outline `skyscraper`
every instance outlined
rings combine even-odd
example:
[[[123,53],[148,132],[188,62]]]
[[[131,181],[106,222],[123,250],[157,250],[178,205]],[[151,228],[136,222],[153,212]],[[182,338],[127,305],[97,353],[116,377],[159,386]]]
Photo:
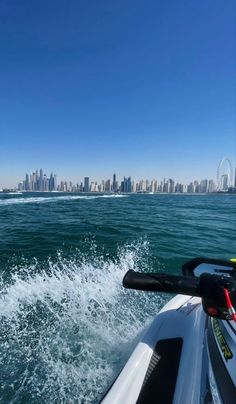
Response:
[[[154,180],[154,178],[151,182],[150,191],[154,193],[158,192],[157,191],[157,180]]]
[[[88,193],[89,191],[89,177],[84,177],[84,192]]]
[[[208,180],[206,179],[202,180],[201,179],[200,186],[200,191],[201,193],[205,193],[208,192]]]
[[[213,179],[210,179],[209,181],[208,188],[208,192],[214,192],[215,190],[215,183]]]
[[[121,183],[121,192],[130,193],[132,189],[131,177],[126,178],[125,176],[123,180]]]
[[[173,193],[175,189],[175,183],[173,179],[169,179],[167,183],[167,189],[169,193]]]
[[[140,180],[139,185],[139,191],[142,192],[146,192],[146,181],[142,180]]]
[[[112,187],[113,192],[116,192],[118,190],[118,186],[116,178],[116,174],[113,174],[113,178]]]
[[[43,179],[43,191],[48,192],[49,190],[49,181],[46,174],[44,174]]]
[[[25,181],[25,190],[28,191],[30,190],[29,176],[30,175],[26,174]]]
[[[50,174],[49,183],[49,191],[53,191],[55,189],[54,186],[54,180],[53,173]]]
[[[105,186],[105,192],[111,192],[111,182],[109,178],[107,181],[106,179]]]
[[[39,182],[39,190],[41,193],[44,189],[43,188],[43,171],[44,170],[40,169]]]

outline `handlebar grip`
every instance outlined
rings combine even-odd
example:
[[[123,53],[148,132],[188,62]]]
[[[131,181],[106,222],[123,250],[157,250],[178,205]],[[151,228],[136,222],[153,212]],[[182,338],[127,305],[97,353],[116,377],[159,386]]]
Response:
[[[199,292],[199,279],[190,277],[173,275],[169,275],[165,273],[142,273],[129,270],[126,274],[123,279],[123,286],[126,288],[146,291],[161,292],[181,294],[201,297],[201,294]]]

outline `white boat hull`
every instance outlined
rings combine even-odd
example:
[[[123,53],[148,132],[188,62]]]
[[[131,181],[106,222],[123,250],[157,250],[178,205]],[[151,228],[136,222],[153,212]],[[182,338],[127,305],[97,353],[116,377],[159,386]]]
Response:
[[[196,404],[213,402],[211,399],[211,394],[209,386],[209,360],[207,360],[208,350],[207,351],[206,327],[209,320],[202,308],[200,298],[196,297],[182,296],[178,295],[171,300],[158,314],[154,319],[146,334],[137,345],[131,356],[123,369],[103,399],[101,404],[116,404],[157,403],[166,404],[170,403],[177,404]],[[162,357],[158,351],[158,344],[163,341],[166,346],[166,357]],[[180,351],[179,359],[176,359],[176,353],[173,347],[173,342]],[[158,374],[158,367],[161,361],[168,362],[161,365],[161,369]],[[215,390],[215,394],[218,398],[218,402],[221,402],[218,392]],[[172,343],[169,351],[167,344]],[[155,372],[157,376],[155,381],[153,378],[153,374],[155,379]],[[172,371],[176,368],[176,373]],[[181,350],[179,345],[181,341]]]

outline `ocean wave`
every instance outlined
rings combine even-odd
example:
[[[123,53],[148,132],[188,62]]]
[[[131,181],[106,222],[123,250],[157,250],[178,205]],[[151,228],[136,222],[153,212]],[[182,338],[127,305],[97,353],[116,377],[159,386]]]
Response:
[[[144,241],[120,249],[117,260],[107,260],[98,254],[95,246],[91,244],[90,260],[77,252],[69,259],[63,257],[59,252],[56,262],[49,261],[43,268],[35,259],[31,265],[26,265],[15,271],[6,285],[2,278],[0,305],[1,328],[0,335],[1,369],[0,381],[2,399],[6,402],[25,402],[26,398],[32,402],[68,403],[73,402],[93,403],[98,401],[126,358],[134,339],[150,318],[163,303],[161,297],[155,297],[135,291],[128,291],[122,288],[122,279],[127,270],[144,268],[149,245]]]

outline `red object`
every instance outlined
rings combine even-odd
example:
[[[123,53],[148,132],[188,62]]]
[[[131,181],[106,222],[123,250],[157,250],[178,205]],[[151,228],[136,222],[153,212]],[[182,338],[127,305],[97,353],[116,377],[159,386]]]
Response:
[[[208,306],[207,311],[210,316],[217,316],[218,314],[218,310],[214,307],[209,307]]]
[[[228,290],[225,288],[224,287],[224,292],[226,300],[227,307],[232,319],[232,320],[236,322],[236,313],[231,301]]]

